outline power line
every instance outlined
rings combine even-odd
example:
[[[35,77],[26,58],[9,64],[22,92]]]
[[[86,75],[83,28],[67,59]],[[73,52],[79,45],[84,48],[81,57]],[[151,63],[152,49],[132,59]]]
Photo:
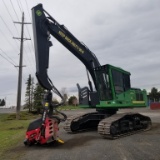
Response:
[[[1,54],[0,53],[1,57],[2,57],[12,65],[15,67],[16,65],[12,62],[6,58],[6,57]],[[0,49],[2,52],[6,54],[2,49]]]
[[[7,10],[9,15],[10,15],[11,20],[14,21],[12,16],[11,15],[9,10],[7,6],[4,1],[5,0],[2,0],[4,5],[5,5],[6,10]],[[14,11],[16,16],[17,16],[17,19],[19,19],[14,7],[11,0],[10,0],[13,10]],[[18,30],[15,24],[16,23],[13,23],[15,28],[16,28],[17,34],[19,34]],[[5,36],[3,32],[1,33]],[[18,70],[17,67],[16,69]],[[8,40],[8,42],[9,42],[9,41]],[[28,69],[28,68],[27,67],[27,69]],[[24,79],[24,78],[23,77],[23,79]]]
[[[1,49],[0,49],[5,55],[4,57],[1,53],[0,56],[6,60],[7,61],[14,66],[15,66],[16,63],[12,60],[14,59],[12,59]],[[9,10],[4,0],[2,0],[5,7],[12,21],[13,21],[13,19],[12,15]],[[13,34],[9,27],[8,28],[9,24],[8,26],[7,24],[1,16],[0,16],[3,22],[8,30],[13,37]],[[10,0],[11,5],[16,16],[19,21],[19,19],[17,13],[12,2],[12,0]],[[9,44],[14,48],[13,46],[8,39],[4,33],[4,31],[3,33],[0,29],[0,31],[6,39]],[[14,25],[14,26],[16,30],[17,34],[19,34],[18,31],[18,30],[15,24]],[[22,77],[24,81],[26,81],[26,77],[25,79],[24,76]],[[15,69],[18,71],[18,70],[16,67]],[[7,56],[8,58],[9,59],[6,58]]]
[[[25,0],[27,8],[28,14],[30,18],[30,21],[32,21],[31,18],[28,5],[27,1]]]
[[[7,6],[4,1],[5,0],[2,0],[4,5],[5,5],[6,8],[12,20],[12,17],[9,11]]]
[[[30,42],[27,43],[30,53],[33,53],[33,57],[34,56],[34,52],[32,38],[31,40],[32,52],[30,47],[28,44]],[[26,26],[28,34],[29,34],[29,37],[31,37],[29,31],[28,32],[28,27]],[[34,60],[36,59],[32,58],[33,64],[35,64],[35,61]]]
[[[13,10],[19,22],[19,19],[16,11],[14,6],[12,2],[12,0],[10,0]],[[22,11],[22,10],[19,3],[18,2],[18,1],[16,2],[18,3],[20,11]],[[26,68],[30,70],[29,73],[31,73],[30,67],[29,69],[28,67]],[[14,23],[14,25],[15,25],[15,24]],[[25,36],[26,36],[26,35],[25,34]],[[24,58],[24,60],[25,60],[25,59]],[[29,60],[29,62],[30,62],[30,61]]]
[[[27,42],[28,47],[31,53],[32,52],[33,54],[34,51],[32,47],[33,52],[32,50],[31,52],[31,49],[29,45],[28,44]],[[26,26],[27,31],[30,38],[32,37],[30,35],[29,30],[28,32],[28,27]],[[33,44],[32,40],[31,38],[31,40],[31,43],[33,46],[32,42]],[[33,63],[35,63],[33,59],[32,58]]]
[[[11,57],[9,57],[0,47],[0,49],[11,61],[15,64],[16,64]]]
[[[20,6],[19,1],[17,0],[18,5],[21,12],[22,12],[22,10]]]
[[[5,32],[2,32],[1,28],[0,31],[3,36],[4,37],[5,37],[8,43],[8,45],[9,43],[11,47],[12,46],[15,50],[15,47],[13,45],[8,39],[4,33]],[[19,52],[17,48],[16,50]]]
[[[13,17],[11,16],[13,16],[10,12],[4,0],[3,1],[3,3],[12,21],[13,21]],[[19,20],[18,15],[12,2],[12,0],[10,0],[11,5],[14,12],[18,20]],[[1,18],[3,22],[9,31],[11,35],[12,34],[13,37],[13,34],[11,30],[10,29],[7,24],[2,17]],[[12,44],[10,42],[4,33],[5,32],[3,32],[0,30],[3,35],[6,39],[9,44],[14,48]],[[22,5],[22,3],[20,7],[20,4],[17,0],[20,11],[22,11],[21,7]],[[18,30],[16,26],[14,22],[14,26],[17,32],[17,35],[18,33],[19,35]],[[28,66],[27,69],[30,69],[28,70],[30,74],[31,72],[32,68],[31,70]],[[16,69],[18,70],[17,67]]]
[[[10,33],[12,36],[13,34],[11,30],[10,30],[8,26],[0,14],[0,17],[3,22]]]
[[[9,59],[11,59],[11,61],[7,59],[5,56],[2,55],[1,53],[0,56],[5,59],[5,60],[8,61],[10,64],[13,65],[18,72],[18,69],[16,68],[15,62],[7,55],[6,52],[5,52],[1,48],[0,49]],[[22,78],[23,78],[24,81],[26,81],[26,77],[23,76]],[[12,62],[11,61],[12,61]]]
[[[30,60],[29,62],[33,68],[33,64],[35,64],[34,60],[32,59],[34,58],[31,58],[33,63],[32,64]],[[33,53],[33,51],[31,51],[30,47],[29,46],[27,42],[26,44],[28,47],[30,54],[31,52]],[[29,60],[30,58],[28,57],[30,57],[27,51],[24,49],[28,58]]]
[[[29,37],[31,38],[31,37],[27,24],[26,27]],[[21,1],[19,1],[20,3],[21,9],[24,11],[23,5],[22,5]],[[33,51],[32,54],[34,52],[32,38],[31,41]],[[28,47],[31,53],[31,51],[30,46],[28,44]],[[27,2],[25,1],[27,5],[28,6]],[[25,33],[24,34],[26,37]],[[17,0],[17,1],[18,1],[19,0]],[[28,11],[28,8],[27,9]],[[29,11],[28,12],[29,14]],[[31,18],[30,19],[31,21]],[[29,43],[29,42],[28,41],[28,43]],[[33,60],[33,59],[32,58],[32,60]],[[34,64],[34,61],[33,62]]]
[[[11,20],[13,21],[13,17],[12,17],[8,8],[4,1],[5,0],[2,0],[5,7],[7,11],[10,16]],[[17,32],[18,34],[18,30],[15,24],[14,23],[14,28],[15,26]]]
[[[12,2],[12,0],[10,0],[12,7],[16,16],[19,22],[19,19],[16,11]]]
[[[30,38],[32,37],[31,36],[27,26],[26,27],[27,31]],[[31,42],[33,43],[32,40],[31,38]]]
[[[13,37],[13,34],[11,30],[9,28],[7,24],[4,20],[0,14],[0,17],[3,22],[8,30]],[[19,47],[17,42],[15,41],[18,47]]]
[[[22,5],[20,1],[18,0],[17,1],[17,3],[19,7],[20,11],[24,10]],[[27,31],[30,38],[31,38],[31,36],[28,29],[28,26],[26,26]],[[31,52],[32,52],[29,45],[28,46],[29,41],[27,44],[30,51]],[[28,57],[29,57],[28,54],[29,53],[25,51],[27,56]],[[30,60],[29,62],[32,67]],[[33,52],[34,50],[32,46]],[[34,62],[32,58],[33,64]],[[25,32],[24,35],[26,36]],[[30,41],[33,43],[32,40]],[[33,44],[31,45],[33,46]],[[25,50],[25,49],[24,48],[24,50]]]
[[[26,0],[25,0],[27,8],[28,13],[30,20],[31,21],[32,21],[31,16],[29,10],[28,4]],[[32,38],[31,40],[32,46],[33,51],[34,53],[34,48]],[[30,34],[29,35],[31,38]]]
[[[20,7],[21,5],[21,9],[24,13],[24,10],[20,0],[16,0],[19,1]]]

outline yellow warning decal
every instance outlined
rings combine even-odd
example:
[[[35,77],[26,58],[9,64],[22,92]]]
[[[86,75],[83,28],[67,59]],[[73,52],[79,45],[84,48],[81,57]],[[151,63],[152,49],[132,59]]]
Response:
[[[144,101],[132,101],[132,103],[137,104],[144,104],[146,102]]]

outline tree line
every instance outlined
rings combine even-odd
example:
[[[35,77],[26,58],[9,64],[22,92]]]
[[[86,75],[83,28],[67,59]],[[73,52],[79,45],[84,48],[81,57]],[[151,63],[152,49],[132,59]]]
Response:
[[[158,91],[158,89],[154,87],[151,89],[151,92],[149,92],[148,99],[153,102],[160,102],[160,91]]]
[[[26,86],[25,99],[25,109],[26,107],[29,111],[29,112],[33,111],[37,111],[39,114],[42,108],[42,103],[44,95],[46,91],[39,85],[39,83],[34,84],[34,80],[31,76],[30,74],[26,82]],[[68,98],[68,95],[65,88],[62,88],[61,91],[61,93],[64,99],[64,105],[74,105],[74,106],[78,104],[78,101],[76,96],[72,96]],[[55,98],[52,99],[53,103],[59,103],[59,101]]]

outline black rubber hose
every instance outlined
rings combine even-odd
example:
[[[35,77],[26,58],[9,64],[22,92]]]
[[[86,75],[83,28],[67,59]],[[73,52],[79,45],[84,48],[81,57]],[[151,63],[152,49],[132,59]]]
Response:
[[[63,116],[63,119],[59,117],[60,120],[61,122],[66,120],[67,119],[67,115],[64,113],[57,110],[57,106],[58,107],[62,105],[62,103],[58,104],[53,104],[52,102],[51,106],[52,105],[54,109],[52,109]],[[57,117],[59,116],[55,116]],[[57,119],[58,119],[58,118],[57,118]]]

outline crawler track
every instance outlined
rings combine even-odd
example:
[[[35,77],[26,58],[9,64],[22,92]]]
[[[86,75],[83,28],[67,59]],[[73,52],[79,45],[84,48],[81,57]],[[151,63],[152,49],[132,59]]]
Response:
[[[98,124],[102,119],[106,118],[106,114],[102,114],[98,112],[92,112],[94,113],[79,114],[72,116],[68,117],[65,123],[64,130],[68,132],[69,133],[73,133],[81,131],[93,129],[97,129]]]
[[[142,115],[138,113],[124,113],[111,115],[107,114],[103,114],[98,112],[93,112],[95,113],[91,113],[81,114],[75,115],[68,118],[67,119],[64,128],[68,133],[74,133],[86,130],[95,129],[98,127],[98,132],[102,137],[110,139],[114,139],[133,134],[143,131],[149,130],[151,127],[151,120],[149,117]]]
[[[124,113],[122,114],[117,114],[113,115],[110,117],[106,118],[101,121],[100,122],[98,126],[98,133],[104,137],[105,138],[111,139],[115,139],[121,137],[126,136],[137,133],[138,132],[149,130],[151,127],[151,120],[149,117],[142,115],[138,113]]]

